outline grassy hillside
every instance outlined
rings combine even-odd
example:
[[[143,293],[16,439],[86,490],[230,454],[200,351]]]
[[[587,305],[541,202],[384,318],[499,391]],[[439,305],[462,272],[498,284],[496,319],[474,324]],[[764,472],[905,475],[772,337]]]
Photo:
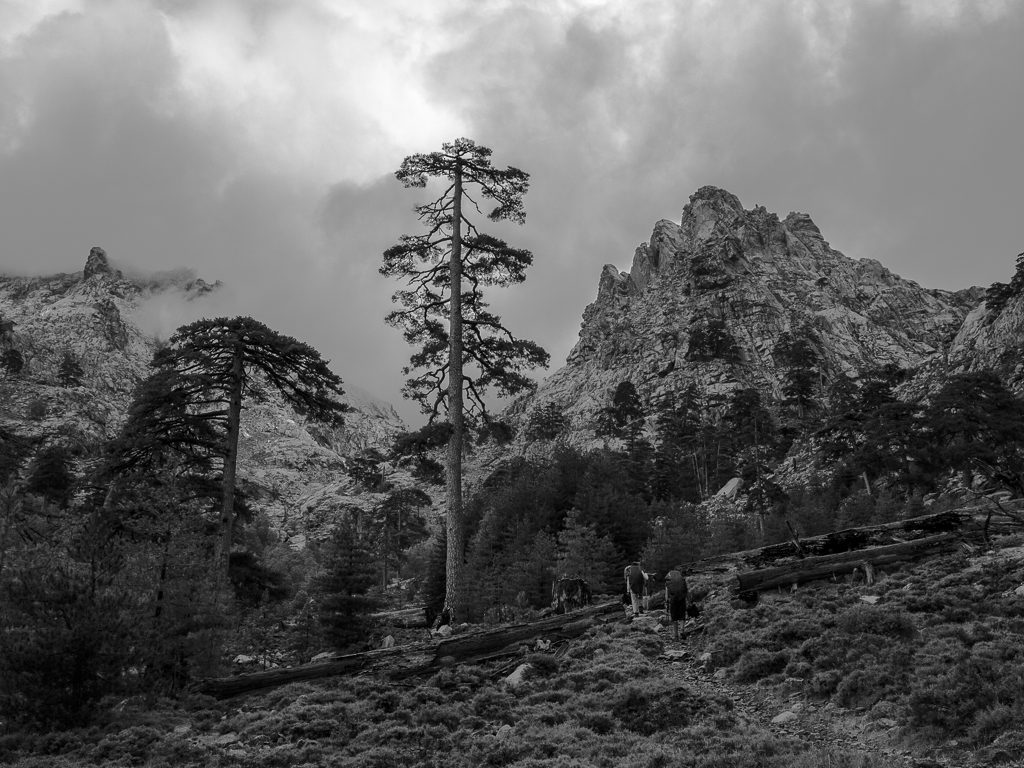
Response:
[[[105,713],[91,728],[39,735],[10,733],[0,737],[0,761],[22,768],[99,765],[186,766],[484,766],[828,766],[873,767],[1009,763],[1024,759],[1024,598],[1013,591],[1024,582],[1024,536],[1010,536],[987,549],[960,553],[883,572],[873,586],[849,581],[817,583],[794,591],[763,594],[756,605],[741,603],[709,581],[690,585],[704,612],[684,644],[675,644],[656,620],[613,621],[564,646],[559,654],[523,649],[532,668],[518,689],[504,682],[509,667],[468,666],[446,669],[428,679],[400,683],[370,678],[338,679],[296,685],[223,703],[199,696],[179,700],[143,698],[104,702]]]

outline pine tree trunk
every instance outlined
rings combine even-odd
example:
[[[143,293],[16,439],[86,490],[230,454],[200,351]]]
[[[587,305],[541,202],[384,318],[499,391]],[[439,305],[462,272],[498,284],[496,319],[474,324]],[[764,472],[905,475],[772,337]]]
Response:
[[[227,453],[224,461],[223,476],[222,502],[219,532],[220,536],[218,558],[221,573],[226,575],[228,571],[233,537],[234,505],[242,391],[244,370],[240,343],[237,338],[233,354],[228,420],[228,442]]]
[[[461,251],[461,214],[462,180],[461,165],[456,161],[453,195],[451,252],[450,261],[450,303],[448,417],[452,430],[448,448],[446,483],[447,513],[447,542],[445,608],[440,616],[447,616],[453,625],[465,618],[463,597],[465,536],[463,521],[462,486],[462,457],[464,430],[462,386],[463,368],[462,312],[461,295],[462,272]]]

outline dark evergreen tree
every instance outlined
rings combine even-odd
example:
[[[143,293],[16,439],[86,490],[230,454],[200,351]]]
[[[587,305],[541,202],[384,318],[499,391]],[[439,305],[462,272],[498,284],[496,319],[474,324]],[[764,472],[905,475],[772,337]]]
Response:
[[[858,400],[858,389],[855,381],[845,374],[839,373],[828,387],[827,398],[827,414],[830,419],[851,411],[855,406]]]
[[[627,380],[618,385],[613,395],[611,404],[598,412],[596,435],[604,437],[612,437],[623,441],[625,449],[624,459],[629,491],[650,498],[649,478],[653,456],[653,451],[649,442],[644,438],[643,429],[646,422],[646,413],[641,400],[633,384]]]
[[[861,385],[858,398],[860,411],[870,414],[880,407],[897,401],[895,390],[906,379],[908,372],[894,364],[890,363],[880,367],[866,371],[861,376]]]
[[[531,412],[525,432],[525,437],[530,441],[543,440],[553,440],[559,437],[568,426],[568,421],[562,404],[555,402],[550,402]]]
[[[802,328],[792,332],[782,332],[772,353],[778,365],[783,368],[783,406],[791,409],[799,421],[803,422],[809,413],[819,407],[821,376],[818,353],[814,345],[814,335],[808,328]]]
[[[425,614],[428,624],[433,624],[438,616],[442,615],[444,609],[446,592],[447,528],[443,525],[436,533],[432,540],[427,559],[425,576],[421,591]]]
[[[40,450],[36,455],[30,468],[26,484],[26,492],[41,496],[48,502],[66,509],[71,499],[75,483],[75,477],[72,471],[72,462],[71,455],[65,447],[60,445],[50,445]]]
[[[858,474],[866,473],[869,480],[888,476],[910,496],[916,490],[923,492],[930,490],[935,480],[935,448],[924,424],[922,406],[912,403],[895,402],[882,405],[873,412],[865,423],[862,436],[848,460],[848,465]]]
[[[731,441],[735,450],[752,449],[755,454],[762,455],[766,458],[771,455],[774,446],[775,426],[771,413],[764,405],[759,391],[752,388],[735,389],[730,395],[723,419],[725,427],[730,431]]]
[[[426,425],[415,431],[400,434],[395,439],[390,449],[390,455],[401,466],[408,467],[413,477],[423,482],[435,485],[445,485],[445,471],[443,466],[430,455],[447,446],[451,436],[451,426],[446,422],[435,422]]]
[[[387,585],[389,575],[393,572],[399,576],[405,550],[428,537],[427,525],[421,511],[432,503],[430,497],[421,490],[412,487],[390,491],[380,505],[371,512],[368,531],[371,547],[380,565],[383,586]]]
[[[980,371],[954,376],[947,381],[925,410],[926,428],[933,437],[944,467],[964,473],[965,484],[970,486],[971,471],[978,472],[989,481],[1018,495],[1024,495],[1024,400],[1008,390],[998,375],[991,371]]]
[[[13,377],[19,375],[23,369],[25,362],[23,354],[17,348],[9,348],[0,353],[0,363],[5,369],[8,375]]]
[[[786,497],[783,491],[770,477],[775,435],[775,428],[770,412],[763,406],[760,394],[755,388],[733,390],[722,421],[729,437],[733,473],[742,479],[746,510],[755,512],[762,517],[761,527],[763,531],[763,518]]]
[[[598,533],[595,525],[584,522],[582,513],[577,510],[571,510],[566,516],[562,528],[557,535],[557,561],[555,572],[557,577],[565,576],[582,578],[587,581],[594,593],[605,593],[612,587],[617,566],[621,563],[615,546],[611,539]]]
[[[385,492],[391,489],[386,477],[387,458],[382,452],[375,448],[368,448],[349,458],[347,469],[348,475],[361,484],[367,490],[373,492]]]
[[[322,575],[318,578],[319,604],[319,617],[327,639],[336,649],[345,650],[364,639],[369,631],[368,614],[379,607],[380,601],[367,594],[377,580],[369,545],[362,539],[351,520],[342,520],[323,549]]]
[[[663,574],[678,565],[694,561],[703,556],[709,534],[707,517],[699,506],[686,503],[656,503],[652,508],[652,520],[649,527],[649,535],[641,556],[641,563],[650,571]]]
[[[74,387],[81,386],[84,373],[81,365],[73,353],[66,351],[62,356],[57,375],[59,383],[63,387]]]
[[[138,597],[130,580],[124,578],[126,544],[116,525],[95,513],[82,519],[67,517],[42,540],[22,552],[1,580],[4,599],[0,605],[4,626],[18,630],[0,632],[0,714],[10,722],[43,727],[68,727],[84,724],[96,711],[96,704],[104,695],[131,693],[132,678],[121,674],[125,668],[140,663],[145,642],[137,610]]]
[[[644,407],[634,385],[628,381],[623,381],[616,388],[610,405],[602,409],[598,414],[596,434],[600,437],[613,437],[628,443],[639,438],[646,420]]]
[[[828,418],[815,434],[820,448],[820,457],[828,464],[847,461],[862,443],[873,419],[876,428],[882,428],[887,418],[879,414],[882,408],[898,403],[894,389],[906,378],[906,371],[893,364],[887,365],[861,373],[859,390],[850,392],[846,385],[840,385],[843,391],[837,396],[835,406]]]
[[[8,559],[8,552],[24,546],[32,541],[33,536],[21,488],[17,483],[2,478],[0,488],[0,605],[3,605],[3,595],[4,583],[3,579],[4,569]]]
[[[592,524],[601,535],[609,537],[616,546],[616,555],[619,560],[634,559],[639,555],[647,536],[647,525],[651,517],[648,502],[643,496],[635,491],[633,479],[628,463],[623,461],[621,455],[608,451],[591,453],[587,458],[587,464],[585,472],[578,482],[572,504],[581,514],[580,521],[586,525]]]
[[[443,178],[449,183],[438,199],[414,208],[427,230],[424,234],[403,236],[399,244],[385,251],[381,273],[407,281],[408,289],[397,292],[393,298],[402,308],[387,315],[387,322],[403,331],[406,340],[418,349],[404,373],[422,372],[408,380],[403,393],[420,404],[432,421],[445,416],[452,429],[447,458],[447,490],[448,564],[446,609],[455,620],[466,597],[463,573],[466,544],[462,495],[462,455],[464,450],[465,418],[487,420],[485,393],[493,386],[500,396],[510,396],[535,386],[522,371],[548,364],[548,355],[537,344],[515,338],[487,308],[482,292],[483,286],[505,286],[522,282],[533,257],[528,251],[511,247],[503,241],[480,232],[464,212],[471,205],[480,210],[470,194],[473,189],[496,205],[488,217],[493,221],[524,222],[523,198],[528,188],[528,175],[515,167],[501,170],[491,167],[491,150],[464,138],[443,145],[440,152],[407,156],[395,176],[408,187],[426,187],[428,179]]]
[[[686,389],[662,399],[656,408],[654,420],[655,444],[652,461],[651,486],[654,498],[662,501],[679,500],[697,503],[701,498],[693,457],[701,429],[699,400],[695,385],[691,383]]]
[[[36,440],[25,436],[11,429],[0,426],[0,484],[17,477],[25,463],[30,457],[34,451]]]
[[[124,426],[108,449],[108,470],[116,475],[150,474],[172,467],[180,474],[206,475],[212,471],[216,460],[223,462],[227,442],[222,411],[203,408],[204,404],[215,401],[216,395],[210,392],[204,377],[183,375],[175,366],[161,363],[150,375],[136,386]]]
[[[734,361],[739,359],[739,348],[734,338],[728,329],[724,320],[717,318],[711,318],[705,323],[695,325],[689,333],[689,337],[686,358],[693,361],[708,361],[717,359],[727,361]]]
[[[176,426],[183,410],[191,414],[201,413],[224,438],[221,450],[223,474],[221,483],[222,495],[219,528],[218,560],[227,573],[235,519],[236,471],[240,416],[244,396],[261,396],[261,387],[266,385],[280,393],[286,403],[311,420],[339,424],[347,406],[335,399],[342,394],[341,380],[313,348],[292,338],[281,335],[250,317],[203,319],[178,329],[167,346],[156,353],[153,364],[157,370],[175,369],[168,377],[171,382],[172,417]]]

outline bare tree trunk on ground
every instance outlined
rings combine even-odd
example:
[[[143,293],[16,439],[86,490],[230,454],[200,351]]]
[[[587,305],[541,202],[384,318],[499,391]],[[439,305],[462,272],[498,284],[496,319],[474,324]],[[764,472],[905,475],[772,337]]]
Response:
[[[373,671],[398,679],[430,674],[440,668],[466,663],[481,663],[520,654],[523,645],[541,638],[555,640],[577,637],[593,626],[605,623],[623,610],[620,601],[611,601],[578,612],[555,616],[528,623],[463,634],[435,643],[399,646],[337,657],[330,661],[225,678],[205,679],[192,687],[195,692],[223,699],[246,693],[274,688],[294,682]]]

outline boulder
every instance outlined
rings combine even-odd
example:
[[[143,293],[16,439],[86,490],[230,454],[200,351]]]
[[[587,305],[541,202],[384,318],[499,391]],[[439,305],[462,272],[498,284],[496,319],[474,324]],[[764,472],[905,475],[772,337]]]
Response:
[[[524,663],[519,665],[516,669],[503,680],[504,684],[512,690],[517,690],[523,686],[532,667],[530,663]]]

